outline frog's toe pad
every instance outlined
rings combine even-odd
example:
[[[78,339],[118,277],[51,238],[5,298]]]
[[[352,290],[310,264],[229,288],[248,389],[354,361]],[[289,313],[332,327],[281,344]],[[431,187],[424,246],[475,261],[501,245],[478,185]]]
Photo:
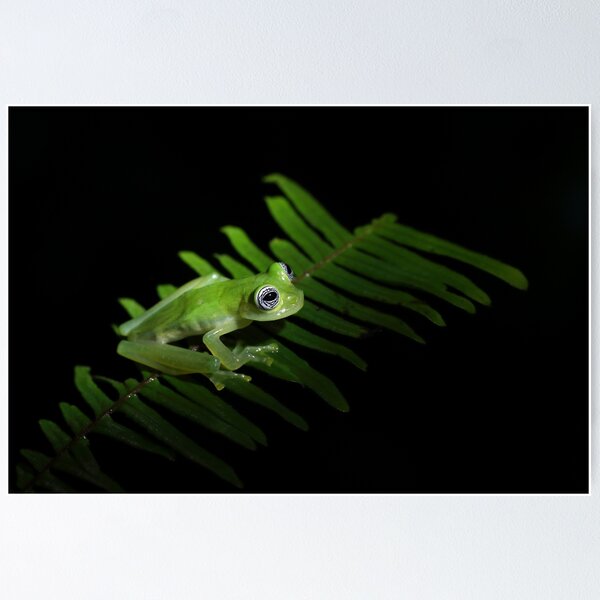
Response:
[[[229,371],[220,370],[210,375],[209,378],[217,390],[220,391],[224,388],[233,380],[240,380],[244,382],[248,382],[251,381],[251,377],[247,375],[240,373]]]

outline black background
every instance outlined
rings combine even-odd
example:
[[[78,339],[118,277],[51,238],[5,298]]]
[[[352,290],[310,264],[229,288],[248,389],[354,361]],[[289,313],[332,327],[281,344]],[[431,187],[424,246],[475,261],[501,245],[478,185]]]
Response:
[[[121,378],[133,375],[132,365],[115,354],[116,340],[110,325],[126,319],[115,298],[129,295],[150,306],[156,283],[182,284],[194,275],[175,255],[180,249],[192,249],[208,259],[213,252],[230,252],[219,226],[233,224],[245,227],[262,246],[279,233],[261,198],[273,190],[261,182],[261,176],[278,170],[303,184],[350,229],[390,210],[398,214],[400,222],[431,232],[519,267],[527,275],[531,288],[524,293],[469,267],[459,267],[491,295],[493,304],[472,316],[432,299],[449,326],[439,329],[416,315],[403,315],[429,341],[426,346],[383,332],[350,345],[370,363],[366,375],[343,362],[301,349],[300,353],[335,380],[352,406],[349,414],[338,413],[300,386],[275,385],[275,395],[310,421],[310,432],[301,432],[258,408],[233,398],[232,403],[266,431],[270,447],[251,453],[172,418],[189,435],[230,462],[251,492],[587,492],[588,470],[588,108],[407,108],[256,108],[11,108],[9,112],[10,274],[10,444],[11,476],[21,447],[48,450],[36,421],[41,418],[61,420],[58,401],[80,403],[71,378],[74,364],[90,365],[95,372]],[[91,437],[100,461],[128,491],[232,491],[212,475],[180,458],[175,464]]]

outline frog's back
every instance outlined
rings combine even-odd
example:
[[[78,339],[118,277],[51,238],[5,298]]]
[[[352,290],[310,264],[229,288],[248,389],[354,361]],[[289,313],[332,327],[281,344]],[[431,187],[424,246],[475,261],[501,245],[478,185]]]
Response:
[[[211,323],[201,317],[210,311],[208,307],[213,303],[218,290],[213,288],[223,281],[228,281],[221,276],[219,279],[199,278],[183,286],[138,317],[130,320],[120,325],[119,330],[120,334],[132,340],[137,339],[153,340],[165,343],[181,339],[190,335],[201,334],[211,329]]]
[[[142,339],[162,341],[163,334],[169,332],[174,329],[180,329],[192,304],[196,305],[204,303],[202,298],[192,298],[189,292],[169,302],[163,304],[159,303],[138,317],[122,324],[119,328],[120,333],[130,339]]]

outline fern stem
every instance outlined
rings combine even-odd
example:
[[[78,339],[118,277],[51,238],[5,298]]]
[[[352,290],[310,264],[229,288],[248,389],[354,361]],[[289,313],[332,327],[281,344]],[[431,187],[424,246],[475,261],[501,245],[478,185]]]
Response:
[[[296,283],[307,277],[310,277],[312,273],[318,270],[334,260],[340,255],[352,248],[357,243],[365,239],[373,233],[378,227],[381,228],[383,224],[377,223],[366,226],[364,232],[359,235],[355,235],[349,240],[329,254],[313,264],[310,268],[294,278],[294,283]]]
[[[73,447],[78,442],[91,432],[104,417],[109,416],[113,413],[118,410],[121,405],[130,398],[137,395],[143,388],[159,378],[159,373],[152,373],[127,392],[121,396],[108,408],[100,413],[78,432],[73,436],[69,442],[58,451],[55,454],[44,466],[41,470],[37,471],[34,476],[28,484],[22,491],[26,492],[32,489],[40,476],[49,471],[55,463]]]

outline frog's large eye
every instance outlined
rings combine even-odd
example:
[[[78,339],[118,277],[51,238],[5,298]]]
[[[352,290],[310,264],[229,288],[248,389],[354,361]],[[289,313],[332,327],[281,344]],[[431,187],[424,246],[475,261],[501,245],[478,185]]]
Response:
[[[257,307],[263,310],[270,310],[276,307],[279,302],[280,296],[279,292],[275,287],[271,286],[263,286],[256,291],[255,296],[255,302]]]
[[[283,262],[279,262],[279,265],[284,269],[290,280],[294,280],[295,275],[293,271],[290,266]]]

